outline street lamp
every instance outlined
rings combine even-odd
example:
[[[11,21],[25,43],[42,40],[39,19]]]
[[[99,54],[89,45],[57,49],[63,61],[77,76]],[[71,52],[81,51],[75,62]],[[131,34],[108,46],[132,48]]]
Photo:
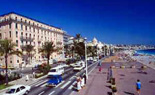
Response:
[[[85,45],[85,61],[86,69],[85,67],[86,71],[86,79],[88,79],[88,74],[87,61],[87,41],[86,43],[87,38],[84,38],[85,43],[84,41]]]

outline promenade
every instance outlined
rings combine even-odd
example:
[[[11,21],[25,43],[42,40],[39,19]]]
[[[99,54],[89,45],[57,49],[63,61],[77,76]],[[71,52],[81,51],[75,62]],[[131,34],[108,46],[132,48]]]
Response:
[[[110,88],[110,83],[107,83],[108,69],[110,66],[114,66],[117,68],[112,69],[112,73],[114,78],[116,79],[117,95],[138,95],[136,92],[136,83],[137,79],[141,79],[140,80],[142,84],[141,94],[139,95],[155,95],[155,70],[149,67],[143,70],[140,67],[144,65],[138,62],[127,62],[123,61],[121,62],[103,62],[102,65],[102,70],[101,74],[98,70],[98,67],[97,67],[90,73],[88,81],[85,88],[82,89],[78,92],[75,91],[69,95],[112,95],[111,92],[112,92]],[[126,67],[124,68],[120,68],[122,65]],[[131,68],[134,64],[135,68]]]
[[[134,62],[135,66],[137,67],[135,68],[127,68],[123,69],[117,68],[118,69],[113,69],[113,75],[116,79],[116,86],[118,90],[117,94],[120,95],[137,95],[136,90],[136,82],[138,78],[141,81],[142,85],[141,94],[139,95],[155,95],[155,70],[151,68],[148,67],[148,68],[144,70],[140,70],[142,69],[140,68],[142,65],[142,64],[138,62]],[[129,65],[133,64],[133,62],[129,63],[127,64]]]
[[[104,67],[106,66],[104,65],[102,65],[102,70],[100,73],[97,66],[93,71],[92,71],[88,77],[89,77],[87,81],[86,87],[80,90],[80,92],[76,92],[76,91],[70,94],[71,95],[109,95],[110,92],[111,94],[111,89],[109,88],[110,84],[108,82],[107,84],[108,69]]]

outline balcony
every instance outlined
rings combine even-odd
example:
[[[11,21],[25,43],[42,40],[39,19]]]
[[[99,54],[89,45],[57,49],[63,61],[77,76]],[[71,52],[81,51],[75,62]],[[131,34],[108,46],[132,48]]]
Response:
[[[24,37],[22,36],[19,38],[23,41],[28,41],[32,42],[34,39],[35,38],[29,37]]]

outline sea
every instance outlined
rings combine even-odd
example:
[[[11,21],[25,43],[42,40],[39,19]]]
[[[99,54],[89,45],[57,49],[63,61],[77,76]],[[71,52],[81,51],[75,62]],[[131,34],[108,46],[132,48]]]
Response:
[[[136,53],[140,54],[151,55],[155,55],[155,49],[147,49],[145,50],[137,50]]]

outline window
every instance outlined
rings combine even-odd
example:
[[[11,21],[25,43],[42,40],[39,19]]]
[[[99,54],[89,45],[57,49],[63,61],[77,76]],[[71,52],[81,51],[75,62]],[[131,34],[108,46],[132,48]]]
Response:
[[[15,26],[17,30],[18,27],[18,24],[16,22]]]
[[[26,88],[23,86],[20,87],[21,91],[22,90]]]
[[[21,23],[21,30],[23,30],[23,25]]]
[[[11,37],[11,31],[9,31],[10,39]]]
[[[18,31],[16,31],[16,37],[18,37]]]
[[[23,36],[23,32],[21,32],[21,36]]]
[[[35,32],[35,28],[33,28],[34,33]]]
[[[25,20],[25,23],[27,23],[27,20]]]
[[[0,40],[2,37],[1,32],[0,34]]]
[[[18,45],[18,40],[16,40],[16,44]]]
[[[17,21],[17,17],[15,17],[16,22]]]
[[[25,26],[25,30],[27,30],[27,26]]]
[[[12,63],[12,61],[9,62]]]
[[[9,29],[11,29],[11,23],[9,23]]]
[[[17,87],[16,93],[20,91],[19,87],[18,89]]]
[[[19,63],[19,60],[17,60],[17,63]]]
[[[21,21],[22,23],[22,19],[21,17]]]

